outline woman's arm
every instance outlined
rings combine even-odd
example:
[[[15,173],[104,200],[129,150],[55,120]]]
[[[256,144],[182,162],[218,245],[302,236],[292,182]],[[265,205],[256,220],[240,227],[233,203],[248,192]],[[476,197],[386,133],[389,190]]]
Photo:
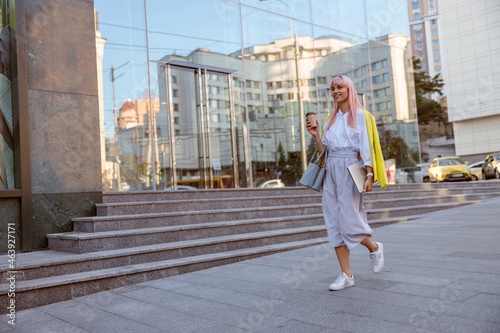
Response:
[[[308,131],[314,138],[318,152],[320,153],[323,151],[324,147],[323,143],[321,141],[319,134],[319,124],[317,120],[316,121],[316,127],[314,128],[311,127],[311,124],[309,120],[306,120],[306,127]]]

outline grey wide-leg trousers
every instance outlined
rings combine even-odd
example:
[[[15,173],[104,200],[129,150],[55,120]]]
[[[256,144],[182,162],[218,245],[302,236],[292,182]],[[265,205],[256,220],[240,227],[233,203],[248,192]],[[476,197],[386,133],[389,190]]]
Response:
[[[326,174],[324,180],[323,187],[322,204],[324,217],[329,239],[331,246],[336,247],[345,245],[350,249],[356,246],[368,235],[372,235],[373,231],[368,224],[366,212],[363,206],[363,195],[358,192],[353,181],[348,172],[347,167],[358,162],[358,152],[350,150],[341,150],[331,151],[330,149],[326,163]]]

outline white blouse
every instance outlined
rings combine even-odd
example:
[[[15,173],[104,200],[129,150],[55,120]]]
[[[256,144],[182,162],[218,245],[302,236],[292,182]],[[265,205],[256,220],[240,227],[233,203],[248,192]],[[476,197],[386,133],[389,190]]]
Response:
[[[322,141],[323,145],[329,150],[334,151],[341,149],[353,150],[359,153],[364,163],[364,166],[372,166],[371,150],[369,145],[368,132],[366,127],[364,111],[358,108],[356,118],[356,129],[354,129],[347,124],[349,112],[344,115],[339,109],[334,125],[327,131],[326,129],[329,123],[329,119],[324,125]]]

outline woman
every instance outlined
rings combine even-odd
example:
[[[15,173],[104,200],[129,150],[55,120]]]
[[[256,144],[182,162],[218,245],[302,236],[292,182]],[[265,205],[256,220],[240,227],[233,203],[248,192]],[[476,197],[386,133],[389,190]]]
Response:
[[[374,273],[380,273],[384,267],[383,247],[382,243],[373,241],[371,237],[373,231],[368,224],[366,212],[363,206],[363,195],[359,193],[346,168],[358,161],[358,154],[362,158],[367,174],[364,186],[364,192],[371,192],[374,181],[372,162],[372,155],[369,142],[367,126],[365,120],[365,114],[357,98],[357,93],[351,80],[345,76],[337,76],[332,81],[330,86],[334,104],[334,111],[323,125],[323,134],[319,136],[319,125],[317,121],[314,128],[308,120],[306,123],[307,129],[314,138],[319,152],[327,149],[326,173],[323,186],[322,206],[330,244],[334,247],[343,273],[330,285],[329,290],[340,290],[344,288],[354,286],[354,277],[351,273],[349,265],[349,251],[360,243],[369,249]]]

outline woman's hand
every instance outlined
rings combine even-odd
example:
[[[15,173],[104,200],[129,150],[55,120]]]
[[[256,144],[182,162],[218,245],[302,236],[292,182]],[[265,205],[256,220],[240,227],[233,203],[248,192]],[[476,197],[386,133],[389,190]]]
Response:
[[[373,176],[368,176],[365,181],[364,186],[363,192],[368,192],[372,191],[373,187],[373,181],[374,183]]]
[[[316,127],[313,128],[311,123],[307,118],[306,120],[306,127],[308,131],[313,137],[317,137],[318,136],[318,132],[319,124],[317,120],[316,121]]]

